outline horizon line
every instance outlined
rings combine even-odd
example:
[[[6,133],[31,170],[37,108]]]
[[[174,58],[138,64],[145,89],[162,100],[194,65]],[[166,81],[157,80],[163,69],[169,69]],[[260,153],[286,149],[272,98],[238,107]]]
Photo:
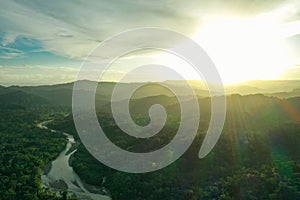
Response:
[[[144,83],[162,83],[170,81],[185,81],[194,82],[192,81],[198,82],[202,82],[206,84],[206,82],[202,80],[174,80],[154,81],[139,81],[125,82],[121,82],[110,80],[95,81],[91,80],[84,79],[82,80],[69,81],[57,83],[24,83],[10,84],[0,83],[0,86],[3,87],[7,88],[12,87],[32,87],[51,86],[68,84],[72,84],[76,82],[81,81],[104,83],[120,83],[125,84]],[[243,84],[244,83],[258,81],[271,82],[271,81],[275,82],[286,81],[300,81],[300,79],[255,79],[251,80],[248,80],[242,81],[235,83],[223,83],[223,84],[225,87]]]

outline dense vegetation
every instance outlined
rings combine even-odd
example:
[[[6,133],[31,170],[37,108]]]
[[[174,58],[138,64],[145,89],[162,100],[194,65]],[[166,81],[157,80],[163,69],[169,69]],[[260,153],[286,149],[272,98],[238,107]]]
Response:
[[[110,192],[113,199],[300,199],[300,115],[300,98],[294,98],[285,100],[259,95],[242,96],[238,95],[228,96],[228,112],[223,134],[212,152],[205,158],[200,160],[197,155],[206,131],[209,119],[209,99],[199,99],[202,117],[198,134],[194,142],[187,152],[173,164],[159,171],[143,174],[130,174],[113,170],[95,160],[81,144],[74,156],[72,164],[74,169],[87,183],[101,186],[104,176],[106,180],[104,185]],[[178,113],[178,104],[170,97],[167,107],[167,112],[172,115],[167,119],[172,122],[166,125],[159,135],[145,141],[132,139],[120,130],[114,123],[108,105],[98,110],[99,122],[103,125],[108,137],[118,145],[123,148],[131,151],[144,152],[158,148],[170,141],[177,129],[176,120]],[[148,118],[135,115],[135,110],[145,114],[151,104],[160,102],[167,105],[166,95],[137,100],[131,110],[136,123],[147,123]],[[76,134],[71,116],[52,125],[57,129],[61,129]]]
[[[67,199],[67,193],[62,191],[61,195],[52,194],[49,190],[42,188],[41,181],[41,173],[43,168],[48,162],[52,160],[65,148],[66,142],[65,138],[60,134],[46,130],[42,130],[36,127],[37,123],[50,117],[54,117],[53,114],[58,112],[45,107],[40,107],[30,108],[23,104],[10,103],[10,105],[8,100],[6,104],[0,111],[0,187],[0,199],[7,200],[18,200],[22,199],[26,200],[43,199],[53,199],[51,200]],[[19,99],[23,102],[27,97]],[[15,96],[15,94],[11,94],[8,96]]]
[[[250,95],[246,96],[232,95],[228,98],[228,109],[226,121],[222,135],[212,152],[203,159],[198,159],[198,152],[208,127],[210,115],[210,98],[199,98],[201,113],[200,129],[192,145],[182,157],[168,167],[155,172],[143,174],[132,174],[116,171],[100,163],[90,155],[82,144],[78,143],[78,149],[73,156],[71,164],[79,176],[87,183],[107,188],[113,199],[285,199],[300,199],[300,98],[281,99],[262,95]],[[70,113],[70,108],[72,84],[65,84],[57,86],[23,87],[0,88],[0,199],[67,199],[67,193],[63,192],[60,196],[42,188],[40,176],[42,168],[65,148],[65,137],[60,134],[37,128],[36,124],[41,121],[55,118],[52,128],[73,134],[78,141],[80,140],[75,130],[72,115],[64,117],[58,113]],[[172,95],[161,89],[155,87],[145,88],[147,92],[138,93],[130,105],[131,113],[136,123],[144,125],[150,121],[147,115],[149,107],[155,103],[159,103],[165,106],[168,114],[167,124],[160,133],[149,139],[135,139],[122,132],[116,125],[111,114],[110,107],[107,103],[113,84],[107,83],[100,87],[96,96],[98,118],[109,138],[120,147],[133,152],[146,152],[161,148],[173,138],[177,130],[180,114],[177,100]],[[274,96],[287,94],[279,93]],[[297,95],[289,93],[287,96]]]

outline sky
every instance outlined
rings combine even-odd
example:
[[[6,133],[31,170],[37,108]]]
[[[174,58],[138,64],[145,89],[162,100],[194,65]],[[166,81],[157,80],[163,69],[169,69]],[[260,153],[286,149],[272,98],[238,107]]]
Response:
[[[230,0],[226,1],[220,0],[205,1],[197,0],[182,1],[178,0],[155,0],[151,1],[141,0],[92,0],[88,1],[80,0],[53,0],[49,1],[37,0],[0,0],[0,85],[33,85],[62,83],[74,81],[82,63],[92,50],[109,37],[130,29],[145,27],[156,27],[170,29],[186,35],[197,42],[213,60],[224,82],[231,83],[254,79],[300,79],[300,2],[296,0]],[[140,65],[153,62],[172,66],[189,75],[190,79],[195,79],[193,72],[188,70],[189,66],[173,55],[169,55],[165,52],[140,52],[122,57],[113,64],[110,73],[103,79],[114,81],[116,76],[122,76],[133,65]],[[147,79],[152,80],[154,76],[149,71],[144,74],[137,74],[135,82]],[[172,79],[166,74],[163,78]]]

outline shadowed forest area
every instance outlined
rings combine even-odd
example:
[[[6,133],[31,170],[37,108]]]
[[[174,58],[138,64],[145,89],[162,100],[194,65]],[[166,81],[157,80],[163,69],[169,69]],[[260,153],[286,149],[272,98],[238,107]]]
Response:
[[[190,148],[178,160],[167,167],[158,171],[142,174],[131,174],[114,170],[100,163],[85,149],[75,129],[68,97],[62,92],[58,92],[63,86],[59,85],[52,88],[51,92],[56,92],[57,97],[63,100],[61,104],[51,102],[52,95],[48,99],[43,88],[6,88],[2,89],[0,105],[1,109],[0,128],[1,138],[0,189],[1,199],[76,199],[75,195],[62,190],[59,195],[42,186],[40,177],[48,162],[56,158],[66,145],[66,138],[58,132],[54,132],[37,128],[37,124],[42,121],[53,119],[47,126],[53,129],[73,134],[77,142],[75,146],[78,150],[71,156],[70,163],[74,170],[85,183],[105,188],[112,199],[300,199],[300,97],[282,98],[260,94],[244,95],[227,95],[227,116],[222,135],[213,150],[209,155],[202,159],[198,159],[198,153],[209,124],[210,116],[210,97],[198,97],[201,113],[199,128],[196,138]],[[140,125],[145,125],[149,123],[148,111],[151,105],[158,103],[165,107],[168,115],[167,121],[163,129],[155,136],[145,139],[136,139],[122,132],[115,123],[111,112],[108,94],[96,96],[98,120],[110,140],[123,149],[134,152],[148,152],[160,148],[172,140],[177,131],[180,120],[180,108],[176,97],[169,94],[152,96],[144,94],[130,100],[130,110],[133,120]]]

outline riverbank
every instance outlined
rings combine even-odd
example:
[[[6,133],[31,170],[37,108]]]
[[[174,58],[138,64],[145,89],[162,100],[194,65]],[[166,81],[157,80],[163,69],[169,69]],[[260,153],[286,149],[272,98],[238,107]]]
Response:
[[[50,162],[46,165],[42,171],[41,175],[42,183],[43,187],[47,187],[54,192],[59,192],[63,190],[67,190],[68,192],[73,193],[80,199],[105,200],[111,199],[108,195],[103,195],[104,191],[102,187],[90,185],[83,182],[70,165],[70,160],[72,156],[76,151],[76,142],[73,136],[67,133],[62,132],[62,134],[66,136],[68,142],[67,143],[66,147],[59,155],[56,159]],[[61,132],[49,128],[45,126],[53,120],[50,120],[39,123],[37,126],[42,129],[47,129],[53,132]]]

